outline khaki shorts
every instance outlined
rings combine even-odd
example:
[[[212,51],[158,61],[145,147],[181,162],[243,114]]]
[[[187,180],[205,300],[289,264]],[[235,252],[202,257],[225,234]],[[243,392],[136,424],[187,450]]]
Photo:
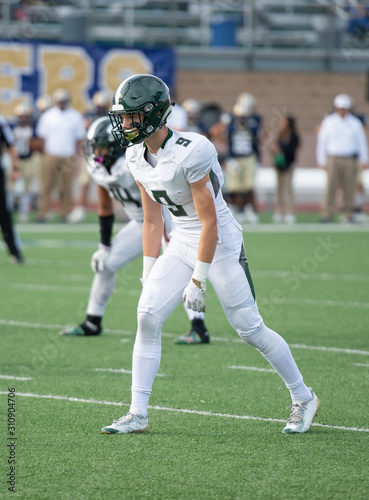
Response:
[[[79,169],[78,181],[81,186],[85,186],[89,184],[91,179],[87,169],[87,159],[83,156]]]
[[[39,160],[39,156],[33,155],[26,159],[19,159],[18,163],[21,176],[24,181],[24,193],[37,192],[39,184],[40,178],[40,170],[41,166]]]
[[[227,191],[231,193],[245,192],[250,191],[254,188],[254,184],[255,174],[257,166],[256,155],[252,155],[248,157],[240,157],[235,159],[240,167],[235,169],[234,168],[226,170],[227,174]]]

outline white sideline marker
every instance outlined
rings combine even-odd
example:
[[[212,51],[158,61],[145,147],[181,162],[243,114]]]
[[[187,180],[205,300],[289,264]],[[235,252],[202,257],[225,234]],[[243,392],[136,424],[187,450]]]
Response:
[[[26,381],[33,380],[32,378],[26,377],[21,377],[6,375],[0,375],[0,379],[5,379],[21,381]]]
[[[228,418],[244,420],[251,420],[269,422],[274,422],[285,423],[285,419],[280,419],[259,417],[243,415],[226,414],[203,411],[154,406],[150,406],[147,408],[154,410],[174,412],[188,414],[193,414],[214,417]],[[84,399],[72,397],[52,395],[42,395],[30,393],[17,393],[16,395],[20,397],[26,397],[46,399],[67,401],[81,403],[95,404],[117,406],[130,407],[128,403],[104,401],[89,399]],[[369,433],[369,428],[364,428],[350,427],[313,423],[312,426],[317,427],[322,427],[322,428]],[[4,391],[0,391],[0,395],[8,395],[8,393]]]

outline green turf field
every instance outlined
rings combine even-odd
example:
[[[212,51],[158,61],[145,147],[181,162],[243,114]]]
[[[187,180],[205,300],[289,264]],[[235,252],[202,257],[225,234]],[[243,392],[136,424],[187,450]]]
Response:
[[[298,225],[294,229],[264,225],[245,230],[245,242],[260,309],[267,325],[279,332],[288,342],[307,383],[321,399],[322,408],[310,432],[302,435],[284,435],[280,432],[289,413],[290,398],[284,384],[255,349],[241,342],[229,326],[210,286],[208,292],[206,323],[212,338],[211,344],[202,346],[178,346],[172,341],[189,327],[186,315],[181,305],[164,326],[162,361],[153,389],[149,414],[150,433],[138,435],[102,435],[99,429],[126,413],[130,400],[130,369],[136,322],[135,311],[140,291],[141,262],[137,260],[119,273],[116,290],[108,306],[103,335],[97,338],[65,338],[58,335],[60,328],[83,320],[92,278],[88,260],[96,247],[97,229],[93,224],[72,227],[58,224],[22,226],[21,231],[27,262],[23,267],[11,264],[2,246],[0,250],[0,377],[1,441],[0,497],[16,496],[27,499],[151,499],[251,499],[367,499],[369,494],[369,301],[369,228],[358,227]],[[15,396],[15,437],[8,432],[8,390],[14,388]],[[6,445],[14,441],[15,445],[15,493],[8,492],[11,448]]]

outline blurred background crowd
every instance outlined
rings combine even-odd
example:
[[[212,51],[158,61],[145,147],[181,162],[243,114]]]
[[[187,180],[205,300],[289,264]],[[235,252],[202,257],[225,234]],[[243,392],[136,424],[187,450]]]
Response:
[[[47,95],[38,98],[34,107],[19,103],[15,108],[12,124],[20,174],[15,181],[10,181],[9,191],[19,222],[36,221],[40,223],[54,220],[57,213],[61,222],[76,223],[85,221],[88,213],[94,211],[96,201],[86,167],[84,143],[87,129],[94,120],[107,115],[111,106],[112,94],[106,89],[99,90],[92,96],[92,107],[84,115],[72,107],[70,93],[65,89],[57,89],[51,97]],[[168,123],[171,128],[181,131],[197,132],[209,138],[217,149],[225,180],[224,196],[239,223],[259,223],[259,210],[255,187],[255,181],[258,170],[263,168],[263,116],[258,112],[256,99],[252,94],[245,92],[238,95],[231,110],[224,110],[221,104],[202,102],[190,97],[175,105]],[[293,173],[298,161],[298,153],[303,140],[298,128],[298,118],[287,113],[279,117],[273,140],[268,140],[268,151],[273,161],[272,168],[276,179],[273,210],[270,220],[276,223],[292,223],[296,222],[293,188]],[[353,213],[342,213],[341,222],[366,222],[364,208],[365,195],[360,168],[367,165],[367,149],[365,143],[361,152],[359,143],[342,156],[353,157],[357,166]],[[341,113],[356,116],[354,97],[342,94],[336,97],[326,115]],[[317,166],[326,167],[326,161],[319,162],[318,142],[321,123],[316,123],[317,143]],[[356,114],[365,133],[366,128],[366,117],[362,114]],[[334,216],[334,207],[319,220],[326,221]],[[334,130],[335,135],[339,134],[339,123]],[[345,183],[340,186],[344,194]]]
[[[151,66],[152,71],[168,82],[175,105],[168,125],[178,130],[193,131],[206,135],[216,147],[225,177],[224,195],[238,222],[253,224],[263,221],[292,224],[300,211],[316,211],[315,221],[358,222],[366,222],[367,115],[369,92],[369,6],[364,2],[341,0],[235,0],[219,1],[115,0],[60,0],[51,2],[38,0],[0,0],[0,23],[8,49],[0,54],[3,73],[0,100],[0,112],[10,124],[15,136],[15,148],[19,158],[19,176],[8,176],[8,192],[16,220],[21,223],[59,221],[75,224],[90,219],[96,208],[96,191],[89,179],[85,167],[84,146],[86,131],[93,120],[107,114],[117,82],[135,72],[150,72],[151,67],[129,59],[155,58],[156,51],[162,51],[164,60]],[[81,87],[88,75],[94,72],[78,51],[75,62],[68,63],[72,44],[93,50],[111,47],[115,54],[125,53],[124,63],[103,63],[108,76],[96,78],[85,99],[81,98]],[[8,90],[13,73],[12,64],[20,68],[35,65],[38,71],[47,66],[48,79],[56,74],[56,81],[53,85],[42,83],[35,69],[24,69],[19,88]],[[20,51],[28,43],[41,48],[41,55],[33,56],[36,62],[23,62]],[[163,61],[169,58],[169,49],[174,58],[172,77],[165,78],[168,71]],[[339,174],[341,167],[330,158],[347,158],[351,166]],[[64,44],[67,63],[57,57],[57,43]],[[12,162],[3,154],[4,167]],[[37,84],[30,95],[32,77]],[[334,119],[325,119],[339,116],[346,127]],[[355,128],[360,121],[362,132]]]

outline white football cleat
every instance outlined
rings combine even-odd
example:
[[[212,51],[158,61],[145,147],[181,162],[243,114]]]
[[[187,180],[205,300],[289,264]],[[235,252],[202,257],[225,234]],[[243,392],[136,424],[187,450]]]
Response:
[[[149,431],[148,419],[139,414],[129,412],[123,416],[119,419],[114,421],[110,426],[104,427],[101,429],[101,433],[110,434],[115,434],[138,433],[143,433]]]
[[[313,397],[312,400],[308,401],[295,402],[295,403],[291,405],[291,411],[290,416],[286,423],[286,425],[282,431],[282,433],[302,433],[306,432],[310,429],[312,422],[314,418],[318,413],[321,406],[320,401],[310,388]]]

